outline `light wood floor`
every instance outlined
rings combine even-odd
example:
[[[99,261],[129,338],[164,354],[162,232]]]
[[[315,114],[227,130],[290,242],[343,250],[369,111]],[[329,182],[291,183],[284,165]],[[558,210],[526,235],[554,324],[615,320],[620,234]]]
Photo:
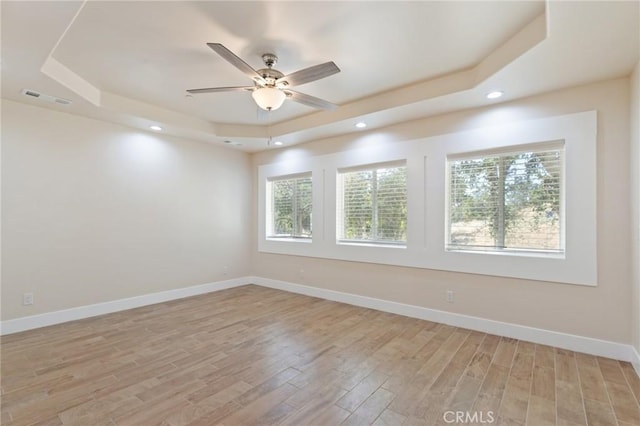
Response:
[[[468,412],[477,423],[516,425],[640,425],[640,380],[629,364],[429,322],[255,286],[248,286],[2,337],[2,425],[215,425],[285,424],[290,425],[445,425],[445,419],[455,420],[456,411]]]

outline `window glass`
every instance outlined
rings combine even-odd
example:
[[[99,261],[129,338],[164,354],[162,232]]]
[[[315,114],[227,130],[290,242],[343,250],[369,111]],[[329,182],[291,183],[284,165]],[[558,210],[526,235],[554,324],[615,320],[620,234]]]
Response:
[[[267,237],[272,238],[311,238],[312,234],[312,179],[310,174],[291,178],[277,178],[269,180],[268,184],[270,196],[268,200],[269,219]]]
[[[339,241],[348,242],[368,242],[394,244],[406,244],[407,232],[407,199],[406,166],[393,166],[365,168],[355,170],[338,172],[338,187],[337,236]]]
[[[563,233],[563,149],[559,149],[473,156],[448,161],[448,235],[447,248],[453,249],[496,250],[512,249],[517,250],[537,250],[553,252],[562,252],[564,248]]]

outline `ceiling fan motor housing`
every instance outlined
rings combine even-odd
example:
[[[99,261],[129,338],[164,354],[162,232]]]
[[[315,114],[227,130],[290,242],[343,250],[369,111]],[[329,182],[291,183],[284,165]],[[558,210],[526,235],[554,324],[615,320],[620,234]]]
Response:
[[[262,55],[262,59],[266,66],[270,68],[277,63],[278,59],[278,57],[274,54],[270,53],[266,53]]]
[[[261,69],[257,70],[257,73],[260,74],[267,83],[267,86],[274,86],[276,80],[284,76],[284,74],[277,70],[270,68],[263,68],[265,69]]]

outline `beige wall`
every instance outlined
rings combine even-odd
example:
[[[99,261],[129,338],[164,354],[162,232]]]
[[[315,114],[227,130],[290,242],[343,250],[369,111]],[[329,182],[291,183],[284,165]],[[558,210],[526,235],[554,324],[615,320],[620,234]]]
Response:
[[[246,228],[252,219],[250,196],[252,186],[250,160],[247,154],[201,143],[183,140],[3,100],[2,109],[2,320],[227,279],[248,274],[249,247],[252,236]],[[34,306],[22,306],[22,295],[32,291],[36,297]]]
[[[598,110],[597,186],[598,208],[598,287],[590,287],[440,271],[260,253],[254,236],[252,267],[254,275],[464,314],[490,319],[623,343],[630,343],[631,329],[629,234],[630,219],[629,196],[629,79],[624,78],[555,92],[496,106],[453,113],[362,133],[309,143],[282,150],[253,154],[254,179],[257,183],[257,166],[273,162],[292,161],[305,156],[328,153],[374,145],[389,145],[395,142],[525,119],[545,117],[591,110]],[[446,303],[444,296],[447,289],[455,290],[456,300],[453,304]]]
[[[640,60],[636,65],[633,73],[631,77],[631,106],[630,110],[631,130],[631,149],[630,164],[632,176],[631,196],[632,208],[632,218],[631,233],[632,247],[631,251],[632,267],[632,284],[633,288],[632,299],[632,323],[633,343],[639,354],[640,352]]]
[[[2,101],[2,320],[226,279],[250,274],[508,322],[625,343],[640,345],[640,284],[638,278],[638,240],[628,236],[638,234],[639,164],[638,109],[638,66],[632,79],[620,79],[564,90],[491,107],[448,114],[385,128],[252,155],[79,117],[7,101]],[[387,145],[399,141],[514,121],[592,110],[598,110],[598,196],[599,284],[597,288],[441,271],[259,253],[257,249],[256,213],[257,165],[373,145]],[[34,292],[35,305],[22,307],[22,293]],[[447,288],[456,291],[456,302],[450,305],[443,300]],[[629,161],[630,123],[632,130],[633,161]],[[634,286],[632,291],[632,262],[629,253],[633,248]],[[629,193],[633,202],[633,229]]]

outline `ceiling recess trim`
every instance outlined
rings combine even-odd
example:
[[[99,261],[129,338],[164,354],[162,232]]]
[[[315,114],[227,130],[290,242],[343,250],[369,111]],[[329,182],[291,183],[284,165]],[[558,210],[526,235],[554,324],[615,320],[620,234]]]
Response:
[[[337,110],[318,112],[265,126],[214,123],[119,95],[102,91],[53,57],[56,49],[86,4],[86,0],[84,1],[41,67],[43,73],[88,101],[97,107],[107,109],[132,119],[152,120],[165,125],[168,131],[178,136],[186,134],[198,134],[198,139],[207,140],[232,137],[252,138],[279,137],[296,134],[304,130],[313,129],[378,112],[391,110],[472,89],[480,84],[546,39],[548,35],[548,6],[545,12],[533,20],[512,37],[471,68],[457,71],[438,77],[381,93],[342,105]]]
[[[101,91],[77,74],[52,57],[50,55],[45,61],[41,68],[41,72],[42,72],[65,87],[71,90],[97,107],[101,107]]]

